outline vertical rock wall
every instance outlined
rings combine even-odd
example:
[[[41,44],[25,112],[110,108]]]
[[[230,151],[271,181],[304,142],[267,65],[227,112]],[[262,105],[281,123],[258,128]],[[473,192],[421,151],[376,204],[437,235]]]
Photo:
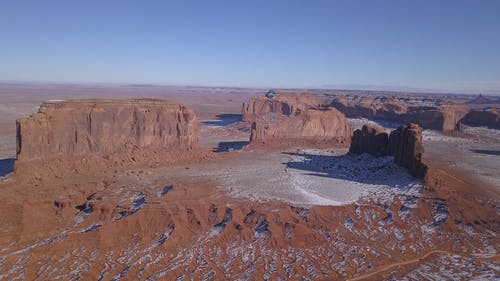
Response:
[[[48,160],[55,157],[77,157],[82,155],[91,154],[105,155],[129,148],[182,149],[189,149],[198,144],[198,122],[193,111],[183,106],[166,101],[141,99],[143,100],[80,100],[61,102],[48,102],[41,105],[39,112],[27,118],[17,120],[17,152],[18,160],[24,160],[39,159]]]

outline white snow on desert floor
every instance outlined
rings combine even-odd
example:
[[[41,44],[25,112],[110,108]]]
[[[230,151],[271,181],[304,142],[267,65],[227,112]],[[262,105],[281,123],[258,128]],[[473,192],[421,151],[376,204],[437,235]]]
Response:
[[[375,157],[367,154],[357,155],[346,155],[347,149],[334,150],[330,149],[306,149],[284,152],[242,151],[232,153],[238,153],[240,157],[233,157],[215,165],[203,166],[172,172],[172,177],[179,176],[189,176],[193,178],[211,177],[216,179],[219,186],[231,196],[265,202],[272,200],[284,201],[294,205],[344,205],[359,201],[374,201],[382,203],[390,203],[396,195],[401,199],[418,197],[422,191],[422,184],[421,180],[414,178],[403,168],[395,164],[392,157]]]

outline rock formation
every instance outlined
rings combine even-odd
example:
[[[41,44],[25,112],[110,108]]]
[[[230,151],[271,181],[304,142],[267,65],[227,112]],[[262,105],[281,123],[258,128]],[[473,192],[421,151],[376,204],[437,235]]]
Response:
[[[403,116],[401,120],[406,123],[415,123],[426,129],[431,129],[445,132],[448,131],[452,131],[456,129],[458,124],[463,117],[469,112],[469,108],[467,106],[458,104],[444,104],[439,107],[411,107],[406,115]]]
[[[407,168],[414,177],[424,177],[427,169],[427,167],[422,161],[422,155],[424,151],[422,143],[422,128],[418,125],[413,123],[406,126],[402,126],[390,133],[388,145],[388,154],[389,154],[395,157],[395,162],[400,165]]]
[[[373,99],[370,97],[364,97],[357,103],[349,102],[346,98],[342,97],[336,97],[331,104],[331,105],[343,113],[350,118],[359,118],[359,117],[371,119],[375,116],[376,110],[373,104]]]
[[[461,122],[462,123],[469,126],[485,126],[489,128],[496,129],[500,129],[500,108],[488,108],[486,109],[474,109],[470,111],[467,115],[465,115]]]
[[[17,156],[19,161],[24,161],[37,159],[48,160],[56,157],[71,158],[80,157],[88,154],[105,155],[118,152],[127,148],[154,148],[159,150],[166,149],[190,149],[198,143],[198,122],[193,111],[183,106],[166,101],[158,100],[140,99],[142,100],[77,100],[61,102],[47,102],[42,104],[38,112],[27,118],[17,120]]]
[[[390,133],[389,137],[381,128],[377,127],[364,125],[361,130],[356,130],[353,135],[349,152],[357,154],[366,153],[378,156],[390,155],[393,156],[396,163],[408,169],[413,176],[418,177],[424,177],[427,169],[427,167],[422,161],[423,148],[422,141],[422,128],[416,124],[413,123],[406,126],[402,126]]]
[[[268,113],[276,113],[284,115],[294,115],[308,108],[316,107],[320,104],[316,96],[310,95],[303,95],[281,94],[273,92],[272,98],[266,97],[267,96],[250,99],[247,103],[243,103],[242,112],[242,120],[248,122],[254,122],[258,117]]]
[[[455,130],[459,122],[469,112],[469,107],[463,104],[447,103],[429,106],[425,105],[408,105],[393,98],[385,98],[375,101],[372,97],[366,96],[352,98],[349,100],[342,96],[334,99],[331,105],[336,108],[350,118],[365,118],[375,120],[382,120],[394,122],[409,123],[415,123],[427,129],[432,129],[442,131],[450,131]]]
[[[364,125],[361,130],[356,130],[353,135],[349,152],[359,154],[363,153],[367,153],[371,154],[375,156],[381,156],[387,154],[388,139],[388,134],[381,127],[368,125]]]
[[[312,142],[317,141],[328,141],[329,143],[348,144],[352,130],[347,120],[343,114],[337,110],[332,108],[323,110],[319,109],[308,109],[296,115],[287,117],[287,116],[272,114],[265,115],[252,123],[252,127],[250,141],[252,143],[256,143],[308,141]]]

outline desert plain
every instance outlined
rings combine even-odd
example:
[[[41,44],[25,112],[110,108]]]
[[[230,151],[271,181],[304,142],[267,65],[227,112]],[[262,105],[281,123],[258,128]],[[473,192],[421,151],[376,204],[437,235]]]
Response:
[[[499,98],[471,95],[332,90],[326,89],[259,89],[141,85],[13,84],[0,84],[0,272],[0,280],[420,280],[493,280],[500,277],[499,240],[500,151]]]

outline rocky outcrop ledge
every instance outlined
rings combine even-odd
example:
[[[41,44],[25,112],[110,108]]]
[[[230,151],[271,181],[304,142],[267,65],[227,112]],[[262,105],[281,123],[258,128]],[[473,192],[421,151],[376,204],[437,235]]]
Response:
[[[427,172],[427,167],[422,161],[423,148],[422,141],[422,128],[418,125],[412,123],[406,126],[402,126],[388,134],[384,132],[382,128],[374,126],[364,125],[361,130],[356,130],[353,135],[349,152],[358,154],[367,153],[377,156],[384,156],[388,155],[393,156],[396,163],[408,169],[413,176],[423,178]]]
[[[39,112],[27,118],[17,120],[17,156],[19,161],[40,160],[50,160],[54,158],[78,158],[89,154],[104,156],[114,153],[118,153],[129,148],[139,149],[143,148],[159,150],[186,150],[198,145],[198,122],[193,111],[182,105],[163,100],[140,99],[138,100],[78,100],[45,102],[40,107]]]

